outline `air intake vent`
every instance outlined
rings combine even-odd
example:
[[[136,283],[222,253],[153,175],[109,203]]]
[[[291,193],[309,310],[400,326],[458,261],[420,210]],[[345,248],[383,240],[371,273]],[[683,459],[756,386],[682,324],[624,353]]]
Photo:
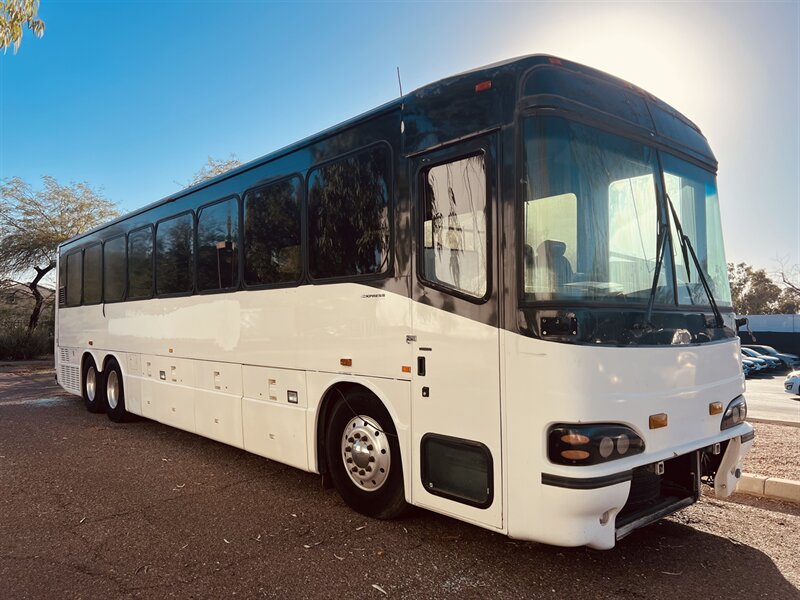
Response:
[[[80,383],[80,371],[79,367],[75,366],[61,365],[61,381],[62,385],[66,390],[76,394],[81,394]]]
[[[63,363],[69,363],[70,361],[70,352],[69,348],[60,348],[59,350],[60,362]]]

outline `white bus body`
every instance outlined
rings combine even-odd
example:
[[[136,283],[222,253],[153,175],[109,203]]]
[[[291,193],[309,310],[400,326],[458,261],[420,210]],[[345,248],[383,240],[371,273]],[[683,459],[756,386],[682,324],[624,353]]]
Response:
[[[474,93],[499,93],[504,84],[515,93],[527,70],[549,67],[567,69],[565,62],[547,57],[530,57],[468,74],[419,90],[375,115],[343,125],[341,131],[370,127],[370,119],[384,118],[397,135],[392,154],[390,266],[382,278],[319,281],[308,277],[308,251],[303,250],[303,275],[289,285],[247,288],[241,281],[223,293],[198,293],[197,275],[191,293],[138,299],[86,302],[87,249],[96,239],[108,244],[103,228],[62,245],[59,269],[60,304],[56,316],[56,366],[59,385],[77,395],[122,405],[122,409],[310,472],[322,473],[337,486],[361,486],[347,502],[368,515],[391,516],[398,506],[370,508],[368,502],[399,481],[401,500],[516,538],[566,546],[609,548],[630,531],[698,500],[701,476],[723,498],[734,491],[740,463],[754,437],[739,401],[744,389],[737,338],[730,333],[728,309],[717,340],[662,327],[674,342],[605,343],[598,328],[591,343],[574,343],[566,329],[550,340],[541,327],[551,316],[577,331],[586,327],[581,305],[563,310],[552,304],[516,308],[522,294],[519,231],[512,228],[519,201],[505,203],[501,196],[514,197],[518,120],[509,125],[466,121],[462,129],[476,131],[479,141],[462,142],[460,130],[412,140],[410,124],[447,113],[423,112],[429,91],[463,83]],[[470,156],[485,151],[488,196],[485,222],[459,225],[460,251],[451,250],[449,273],[432,283],[426,274],[424,226],[416,220],[417,175],[451,157]],[[351,148],[304,158],[306,165],[297,166],[296,155],[332,142],[336,129],[112,223],[108,235],[124,235],[127,261],[132,247],[128,236],[156,209],[161,223],[169,205],[198,207],[234,195],[242,212],[250,189],[279,176],[302,172],[310,195],[315,166]],[[326,434],[339,405],[379,406],[351,410],[361,437],[342,438],[340,458],[329,456],[342,433]],[[80,256],[84,290],[76,303],[69,300],[67,256]],[[475,299],[447,293],[447,276],[459,284],[483,265],[487,276],[477,279]],[[566,464],[551,447],[563,424],[563,439],[577,440]],[[652,497],[631,509],[632,488],[642,489],[655,485]],[[626,455],[630,436],[619,433],[621,427],[643,441],[641,450]],[[383,138],[363,133],[353,148],[362,148]],[[709,308],[663,311],[690,317]],[[486,239],[487,254],[472,256],[479,239]],[[598,440],[584,435],[582,426],[598,426]],[[354,470],[350,482],[330,469]],[[202,208],[194,208],[195,243]],[[464,274],[452,272],[462,255]],[[310,236],[303,220],[304,249]],[[576,277],[572,286],[588,287]]]

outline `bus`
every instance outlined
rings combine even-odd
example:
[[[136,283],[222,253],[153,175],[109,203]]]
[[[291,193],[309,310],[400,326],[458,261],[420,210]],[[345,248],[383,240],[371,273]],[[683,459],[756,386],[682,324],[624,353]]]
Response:
[[[696,125],[645,90],[594,69],[549,55],[532,55],[472,70],[420,88],[381,107],[72,238],[59,247],[55,351],[58,383],[83,399],[87,409],[121,423],[135,414],[317,474],[354,510],[375,518],[394,518],[412,504],[522,540],[609,550],[627,534],[697,501],[705,484],[720,498],[732,494],[755,433],[747,422],[736,320],[731,305],[712,150]]]

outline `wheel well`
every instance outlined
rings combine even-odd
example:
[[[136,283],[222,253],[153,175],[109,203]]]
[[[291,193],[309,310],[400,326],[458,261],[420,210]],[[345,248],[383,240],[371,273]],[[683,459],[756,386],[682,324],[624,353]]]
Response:
[[[95,364],[95,368],[97,368],[97,364],[92,353],[88,352],[84,352],[81,359],[81,371],[82,377],[85,372],[86,365],[87,363],[87,359],[91,359]]]
[[[318,470],[323,477],[323,484],[328,487],[327,472],[327,464],[325,448],[325,434],[332,410],[337,400],[351,392],[357,390],[365,392],[374,398],[375,401],[385,408],[382,401],[378,398],[374,392],[365,386],[357,383],[349,382],[338,382],[330,387],[326,391],[320,404],[319,415],[316,427],[316,450]]]
[[[113,361],[119,366],[120,365],[119,361],[116,356],[113,355],[113,354],[109,354],[104,358],[103,363],[103,371],[106,371],[110,362]]]

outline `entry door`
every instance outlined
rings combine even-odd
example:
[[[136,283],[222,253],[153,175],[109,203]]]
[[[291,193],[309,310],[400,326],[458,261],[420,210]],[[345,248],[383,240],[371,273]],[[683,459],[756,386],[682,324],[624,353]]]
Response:
[[[414,189],[415,248],[412,319],[415,337],[415,361],[412,379],[413,496],[415,504],[490,527],[502,528],[502,491],[500,387],[497,274],[498,270],[496,220],[497,211],[496,142],[493,134],[415,158],[412,162]]]

